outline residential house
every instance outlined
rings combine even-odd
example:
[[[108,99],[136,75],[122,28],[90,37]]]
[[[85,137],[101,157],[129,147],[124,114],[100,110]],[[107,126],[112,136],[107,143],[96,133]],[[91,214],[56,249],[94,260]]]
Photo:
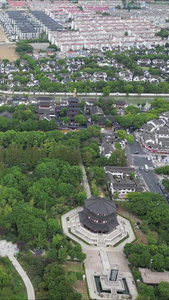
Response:
[[[119,74],[118,73],[120,79],[126,81],[132,81],[133,77],[133,75],[131,71],[127,70],[128,71],[120,71]]]
[[[147,123],[143,125],[140,129],[140,131],[147,132],[148,133],[152,133],[155,129],[155,127],[151,124],[147,124]]]
[[[165,63],[164,59],[159,59],[157,58],[152,60],[152,64],[158,67],[161,66],[163,66]]]
[[[100,118],[98,122],[98,125],[101,127],[105,127],[106,125],[106,120],[109,120],[111,123],[110,127],[114,126],[113,125],[114,120],[114,116],[110,115],[106,115],[108,116],[100,116]]]
[[[112,145],[107,143],[102,143],[101,147],[102,151],[102,153],[100,153],[106,157],[106,158],[110,158],[111,154],[114,152],[114,149]]]
[[[161,119],[165,122],[167,122],[169,119],[169,112],[163,112],[163,113],[159,115],[160,120]]]
[[[169,139],[169,128],[165,127],[163,127],[155,131],[155,135],[156,139],[164,138],[167,139],[165,138]]]
[[[126,100],[115,100],[113,105],[116,109],[117,111],[121,110],[119,111],[124,110],[125,110],[126,107],[128,107],[128,104]]]
[[[132,167],[123,167],[109,166],[105,166],[104,168],[106,173],[112,174],[111,175],[119,178],[123,178],[130,175],[131,172],[135,172],[135,169]]]
[[[101,132],[102,139],[102,143],[106,143],[111,144],[118,142],[122,141],[117,137],[116,138],[116,133],[114,132],[110,133],[112,134]]]
[[[93,81],[95,82],[100,81],[103,80],[101,81],[106,81],[107,75],[105,72],[94,72],[93,77]]]
[[[5,112],[0,112],[0,117],[3,117],[9,119],[7,118],[12,118],[12,113],[11,113],[7,111],[3,111]]]
[[[155,142],[155,137],[156,136],[145,133],[143,133],[142,136],[142,141],[143,145],[146,145],[150,147],[150,144],[153,144],[154,146]]]
[[[164,126],[165,125],[165,121],[162,119],[154,119],[149,121],[148,120],[147,124],[152,124],[150,125],[154,126],[155,129],[159,129],[159,128]]]
[[[104,113],[101,107],[97,106],[91,106],[90,111],[90,115],[94,115],[93,114],[100,116],[104,116]]]
[[[160,82],[160,77],[156,75],[150,75],[148,80],[149,80],[150,83],[157,84]]]
[[[137,62],[138,65],[141,66],[150,66],[151,64],[151,60],[149,59],[139,59]]]
[[[147,81],[147,78],[143,76],[138,76],[138,75],[134,77],[133,80],[133,81],[142,82],[140,81],[145,82]]]
[[[112,174],[108,173],[106,173],[106,181],[108,188],[111,193],[112,196],[115,196],[117,192],[120,198],[124,197],[127,193],[132,192],[136,192],[134,191],[140,192],[144,191],[144,190],[143,186],[140,186],[140,181],[138,184],[133,180],[131,180],[125,177],[125,178],[116,179]]]
[[[165,138],[159,138],[158,141],[158,145],[161,146],[161,150],[168,150],[169,152],[169,141]],[[161,152],[162,154],[162,151]]]

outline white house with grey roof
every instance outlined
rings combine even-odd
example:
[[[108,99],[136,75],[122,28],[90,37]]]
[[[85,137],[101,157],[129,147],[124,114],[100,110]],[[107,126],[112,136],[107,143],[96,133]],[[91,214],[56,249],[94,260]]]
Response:
[[[143,183],[137,180],[137,182],[135,179],[131,180],[128,178],[127,177],[123,178],[122,177],[117,180],[112,174],[108,173],[106,173],[106,181],[108,188],[112,195],[113,196],[118,192],[120,198],[125,196],[128,193],[138,191],[136,192],[140,192],[144,191]]]
[[[141,127],[140,131],[143,131],[141,138],[143,146],[144,147],[152,152],[163,153],[169,154],[169,112],[163,112],[159,117],[159,119],[150,120],[150,121],[145,124]]]
[[[155,136],[157,139],[164,138],[166,139],[169,138],[169,128],[165,127],[160,128],[159,130],[155,131]]]
[[[106,173],[108,173],[119,178],[124,178],[126,175],[129,176],[131,172],[135,172],[135,169],[132,167],[123,167],[109,166],[105,166],[104,168]]]
[[[154,119],[147,122],[147,124],[149,124],[153,125],[155,129],[159,129],[159,128],[164,126],[165,125],[165,121],[162,119]]]

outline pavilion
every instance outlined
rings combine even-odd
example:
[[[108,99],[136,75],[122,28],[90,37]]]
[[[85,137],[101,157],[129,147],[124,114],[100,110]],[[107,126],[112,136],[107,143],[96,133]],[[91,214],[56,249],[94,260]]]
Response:
[[[92,196],[86,200],[82,211],[79,212],[80,223],[81,222],[85,228],[95,233],[107,233],[112,231],[116,229],[116,228],[119,224],[117,220],[116,211],[116,206],[114,202],[114,201],[102,197],[98,197]]]

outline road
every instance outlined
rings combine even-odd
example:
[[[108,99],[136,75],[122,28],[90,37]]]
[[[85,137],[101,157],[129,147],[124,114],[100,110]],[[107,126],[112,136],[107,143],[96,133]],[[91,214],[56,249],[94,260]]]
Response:
[[[12,90],[4,91],[5,90],[0,90],[0,93],[5,95],[9,94],[10,95],[22,95],[26,94],[31,95],[41,95],[52,96],[56,95],[61,96],[65,95],[66,96],[72,96],[72,93],[70,92],[52,92],[54,93],[48,92],[34,92],[26,91],[20,92],[22,91],[16,92]],[[153,94],[146,93],[138,95],[137,93],[133,93],[129,94],[129,97],[134,97],[132,98],[138,97],[145,98],[163,97],[166,99],[168,99],[169,98],[169,94]],[[103,96],[103,93],[97,92],[99,93],[94,92],[92,93],[78,93],[77,97],[84,96]],[[110,98],[112,96],[116,98],[125,97],[125,99],[127,102],[126,93],[111,93],[109,94]]]
[[[158,178],[154,173],[154,167],[152,161],[147,159],[147,158],[149,155],[148,153],[144,152],[144,151],[141,146],[139,140],[138,142],[134,133],[134,139],[133,143],[127,146],[126,149],[126,153],[127,157],[128,165],[134,165],[135,169],[137,169],[140,174],[143,178],[147,185],[149,190],[152,192],[156,192],[157,193],[162,194],[161,190],[158,185],[157,183],[159,182]],[[145,172],[144,168],[145,164],[148,166],[149,170],[148,172]],[[138,154],[134,154],[137,152],[139,152]]]

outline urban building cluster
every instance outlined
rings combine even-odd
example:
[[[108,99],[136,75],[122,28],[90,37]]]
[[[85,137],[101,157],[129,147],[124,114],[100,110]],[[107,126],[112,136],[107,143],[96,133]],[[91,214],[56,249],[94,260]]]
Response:
[[[50,32],[48,31],[62,30],[63,26],[57,22],[52,19],[43,12],[41,11],[33,11],[29,14],[28,15],[26,11],[13,11],[9,10],[2,14],[1,12],[1,24],[9,35],[11,34],[11,25],[12,23],[13,32],[12,30],[13,40],[18,40],[37,39],[39,38],[41,33],[43,32],[47,34]]]
[[[142,132],[141,136],[141,140],[144,147],[148,150],[152,152],[164,154],[168,154],[169,152],[169,112],[165,112],[159,115],[159,119],[155,119],[148,122],[141,127],[140,131]]]
[[[5,15],[6,15],[8,23],[12,24],[15,31],[16,37],[22,40],[30,39],[34,39],[39,38],[39,35],[41,31],[40,26],[37,25],[39,24],[34,24],[30,22],[30,18],[23,12],[25,11],[7,11]]]
[[[92,3],[86,2],[77,5],[62,2],[56,5],[55,9],[51,9],[47,8],[45,11],[54,19],[64,22],[70,22],[70,26],[71,30],[64,32],[62,36],[59,32],[50,32],[48,37],[50,42],[57,45],[62,51],[85,49],[102,49],[111,50],[121,48],[121,49],[146,48],[151,48],[157,45],[165,45],[166,41],[154,34],[162,27],[166,27],[166,19],[168,19],[167,11],[169,7],[159,10],[152,6],[145,7],[143,11],[135,12],[124,10],[115,10],[107,6],[100,6]]]
[[[71,50],[76,51],[86,49],[112,50],[121,48],[123,50],[137,48],[151,48],[158,45],[165,45],[167,40],[155,35],[162,27],[167,27],[168,11],[168,7],[158,8],[154,5],[147,5],[143,9],[138,11],[115,9],[115,3],[111,4],[110,1],[104,3],[104,6],[100,1],[99,3],[86,1],[82,1],[77,4],[66,1],[58,1],[53,3],[45,1],[45,5],[42,1],[29,1],[25,4],[23,0],[23,11],[10,11],[6,13],[8,24],[14,24],[15,35],[20,39],[34,39],[38,38],[41,31],[45,32],[50,42],[58,47],[63,52]],[[13,7],[22,1],[11,1]],[[7,28],[6,21],[3,26]],[[29,13],[27,10],[29,7]]]

